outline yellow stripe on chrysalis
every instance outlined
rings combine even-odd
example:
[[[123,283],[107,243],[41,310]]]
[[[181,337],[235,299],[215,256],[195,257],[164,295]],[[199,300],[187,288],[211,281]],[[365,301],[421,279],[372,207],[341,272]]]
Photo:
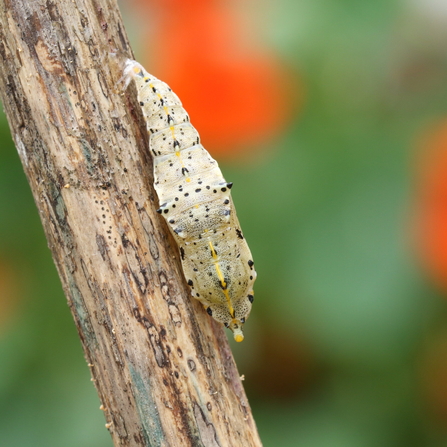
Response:
[[[213,246],[211,241],[209,241],[209,245],[211,250],[212,256],[215,262],[214,264],[216,271],[217,274],[221,284],[222,290],[226,298],[230,314],[231,314],[234,319],[234,311],[231,299],[229,295],[226,282],[219,265],[218,258],[217,254]]]

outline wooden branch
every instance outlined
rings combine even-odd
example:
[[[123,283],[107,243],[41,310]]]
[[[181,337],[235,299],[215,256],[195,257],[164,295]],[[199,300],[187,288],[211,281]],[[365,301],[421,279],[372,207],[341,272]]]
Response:
[[[121,75],[120,67],[108,57],[113,50],[131,57],[129,44],[115,0],[0,0],[0,91],[13,137],[36,202],[52,254],[64,288],[105,413],[108,427],[116,446],[261,446],[248,403],[223,330],[190,295],[180,268],[177,249],[162,218],[155,211],[157,204],[152,185],[152,166],[144,124],[132,89],[125,95],[116,93],[114,86]]]

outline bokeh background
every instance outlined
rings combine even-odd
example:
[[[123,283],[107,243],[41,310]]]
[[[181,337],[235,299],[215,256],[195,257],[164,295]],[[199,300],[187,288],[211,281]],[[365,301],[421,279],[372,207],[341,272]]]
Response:
[[[233,197],[257,266],[256,301],[243,344],[232,345],[265,447],[438,447],[447,445],[447,2],[443,0],[162,0],[122,0],[121,7],[137,57],[149,71],[169,83],[183,101],[208,150],[219,161],[227,179],[234,182]],[[22,168],[3,114],[0,118],[0,444],[9,447],[108,447],[112,445],[98,400]]]

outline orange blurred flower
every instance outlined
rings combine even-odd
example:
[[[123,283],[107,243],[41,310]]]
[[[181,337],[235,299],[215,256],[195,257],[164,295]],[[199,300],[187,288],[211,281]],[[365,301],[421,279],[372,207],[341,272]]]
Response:
[[[422,150],[418,153],[417,168],[417,181],[416,232],[417,242],[423,261],[432,277],[438,285],[447,291],[447,120],[444,120],[433,129],[422,145]]]
[[[156,15],[155,34],[152,27],[146,30],[141,40],[148,42],[142,62],[155,75],[168,83],[178,95],[191,117],[191,121],[198,130],[205,147],[216,156],[228,158],[246,154],[273,143],[273,138],[283,130],[289,119],[296,96],[296,87],[272,53],[249,41],[249,35],[235,13],[228,5],[220,1],[204,0],[185,1],[175,0],[152,0],[148,2],[138,1],[138,7],[145,7],[149,17]]]

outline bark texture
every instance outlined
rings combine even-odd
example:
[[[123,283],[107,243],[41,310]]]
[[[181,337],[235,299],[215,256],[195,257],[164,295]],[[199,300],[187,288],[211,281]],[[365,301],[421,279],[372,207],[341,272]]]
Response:
[[[116,446],[261,446],[246,397],[223,330],[190,295],[181,272],[177,248],[160,216],[156,214],[157,200],[152,187],[152,165],[146,132],[133,87],[122,95],[114,88],[121,75],[119,62],[131,52],[115,0],[0,0],[0,84],[1,96],[14,140],[28,178],[62,284],[78,330],[95,384],[104,408],[108,428]],[[117,49],[122,58],[108,56]]]

